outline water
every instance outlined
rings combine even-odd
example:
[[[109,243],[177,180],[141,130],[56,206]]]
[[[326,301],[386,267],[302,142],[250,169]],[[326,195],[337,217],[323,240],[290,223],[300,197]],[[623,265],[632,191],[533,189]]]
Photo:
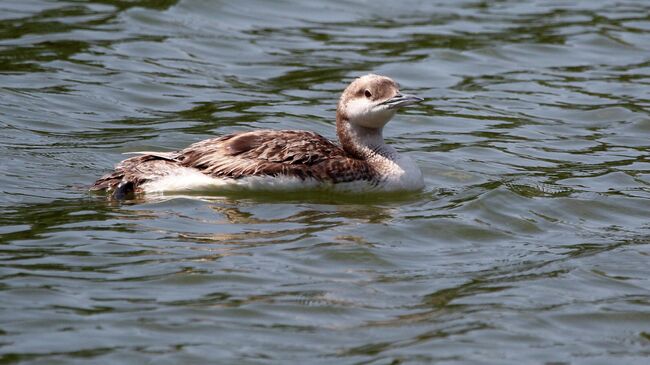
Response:
[[[647,364],[650,353],[650,116],[650,5],[643,1],[358,2],[282,1],[8,1],[0,3],[0,278],[0,364],[207,364],[309,363],[314,364],[483,363],[502,364]],[[421,193],[391,196],[322,196],[318,194],[219,194],[166,197],[117,204],[87,193],[86,187],[132,150],[175,150],[207,137],[256,128],[302,128],[334,138],[333,117],[338,94],[353,77],[369,72],[389,75],[401,83],[403,90],[427,98],[422,105],[400,113],[385,131],[390,143],[419,161],[427,186]]]

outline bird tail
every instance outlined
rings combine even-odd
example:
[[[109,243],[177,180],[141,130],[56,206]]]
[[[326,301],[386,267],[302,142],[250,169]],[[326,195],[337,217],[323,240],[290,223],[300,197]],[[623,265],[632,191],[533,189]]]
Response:
[[[154,179],[167,175],[172,171],[180,167],[179,162],[173,159],[171,154],[161,153],[156,153],[148,154],[142,153],[141,155],[129,158],[119,163],[114,171],[103,176],[96,181],[90,188],[91,191],[105,192],[110,193],[111,198],[119,200],[131,199],[133,196],[141,191],[140,187],[145,183]]]

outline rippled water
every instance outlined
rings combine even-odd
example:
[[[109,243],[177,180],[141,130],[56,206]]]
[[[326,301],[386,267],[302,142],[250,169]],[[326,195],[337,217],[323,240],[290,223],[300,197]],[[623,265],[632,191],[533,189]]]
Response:
[[[650,354],[650,8],[646,1],[353,2],[285,1],[8,1],[0,2],[0,352],[0,363],[59,364],[354,363],[647,364]],[[132,150],[175,150],[206,137],[253,128],[302,128],[335,138],[333,116],[338,94],[353,77],[369,72],[387,74],[400,82],[404,91],[426,97],[424,104],[398,115],[385,131],[392,145],[416,158],[424,173],[427,187],[421,194],[392,196],[320,196],[316,194],[256,194],[165,197],[120,204],[87,193],[87,186]]]

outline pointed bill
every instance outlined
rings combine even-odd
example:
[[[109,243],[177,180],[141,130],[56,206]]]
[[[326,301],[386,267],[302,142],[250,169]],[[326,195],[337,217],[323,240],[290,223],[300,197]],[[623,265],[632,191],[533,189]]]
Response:
[[[380,105],[387,105],[388,109],[393,109],[413,104],[418,103],[425,99],[418,97],[414,95],[404,94],[398,94],[393,97],[379,104]]]

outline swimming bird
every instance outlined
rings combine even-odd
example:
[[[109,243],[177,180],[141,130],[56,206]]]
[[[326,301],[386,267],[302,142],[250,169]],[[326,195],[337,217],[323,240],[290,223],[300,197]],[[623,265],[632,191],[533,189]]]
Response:
[[[343,92],[338,103],[336,113],[336,130],[340,146],[322,136],[310,131],[296,130],[260,130],[240,132],[204,140],[193,144],[182,150],[171,152],[134,152],[139,155],[121,161],[112,172],[100,178],[92,185],[91,190],[110,192],[113,198],[122,199],[133,193],[187,190],[212,186],[236,186],[257,189],[292,189],[304,187],[323,187],[341,191],[411,191],[421,189],[424,185],[421,171],[409,157],[400,154],[383,140],[383,129],[399,108],[421,102],[422,98],[400,93],[398,84],[389,77],[371,74],[354,79]]]

